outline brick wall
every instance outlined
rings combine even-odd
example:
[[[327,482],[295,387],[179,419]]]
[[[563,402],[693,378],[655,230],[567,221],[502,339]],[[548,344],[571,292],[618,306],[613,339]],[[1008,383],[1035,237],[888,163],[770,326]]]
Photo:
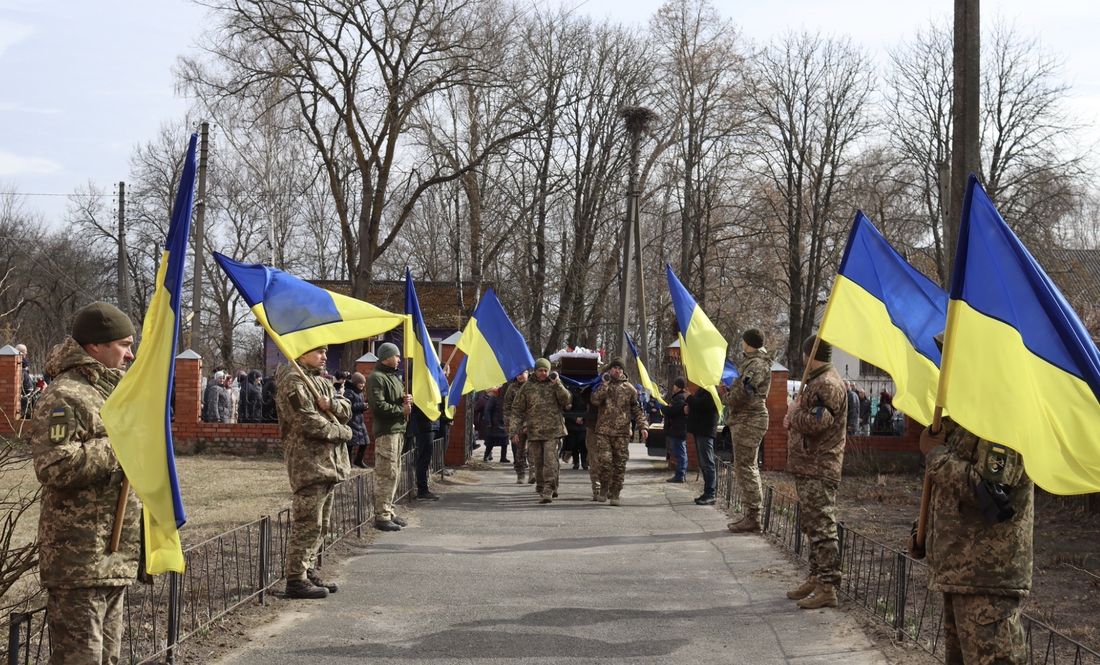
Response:
[[[11,347],[4,347],[6,355],[0,355],[0,435],[10,435],[19,430],[21,417],[20,410],[20,398],[22,374],[21,356]],[[10,349],[11,353],[6,352]]]

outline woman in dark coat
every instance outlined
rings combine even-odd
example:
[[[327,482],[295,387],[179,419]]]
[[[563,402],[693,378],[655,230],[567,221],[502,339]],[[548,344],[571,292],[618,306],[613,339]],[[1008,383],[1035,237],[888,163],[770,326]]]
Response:
[[[872,434],[891,436],[895,434],[893,423],[894,415],[894,409],[892,406],[892,397],[890,393],[883,389],[880,394],[880,398],[877,412],[874,418],[871,429]]]
[[[261,391],[261,412],[262,422],[267,423],[278,423],[276,403],[275,405],[276,383],[273,376],[267,376],[263,380]]]
[[[363,374],[356,372],[345,382],[343,396],[351,402],[351,417],[347,423],[352,432],[352,437],[347,444],[349,455],[353,460],[352,465],[361,468],[368,468],[363,459],[370,440],[366,429],[363,415],[366,410],[366,406],[363,394],[366,380]]]
[[[503,414],[503,406],[499,398],[499,388],[494,388],[486,404],[484,411],[488,425],[485,430],[486,451],[485,456],[486,461],[491,460],[491,451],[494,446],[499,446],[501,451],[500,464],[508,464],[507,453],[509,442]]]
[[[262,410],[261,373],[257,370],[251,370],[241,388],[240,399],[238,407],[238,422],[245,423],[259,423],[262,419]]]

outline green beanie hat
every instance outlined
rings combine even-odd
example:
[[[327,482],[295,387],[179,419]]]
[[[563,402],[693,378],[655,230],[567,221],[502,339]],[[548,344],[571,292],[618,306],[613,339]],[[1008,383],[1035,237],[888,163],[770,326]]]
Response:
[[[379,346],[375,353],[379,362],[400,354],[398,347],[394,343],[387,342]]]
[[[551,365],[550,361],[544,358],[538,358],[535,363],[535,368],[544,368],[548,370],[551,369]]]
[[[832,346],[827,342],[823,340],[818,343],[817,351],[814,360],[825,362],[831,362],[832,350]],[[816,339],[816,335],[812,335],[804,341],[802,349],[803,354],[808,356],[811,352]]]
[[[625,363],[621,357],[614,357],[608,365],[608,369],[612,368],[617,366],[625,371],[626,369]]]
[[[765,334],[758,328],[754,328],[756,327],[745,330],[742,336],[743,341],[751,347],[757,350],[765,346]]]
[[[93,302],[78,312],[73,323],[71,335],[79,345],[106,343],[126,338],[135,334],[135,329],[133,323],[127,315],[115,306],[104,302]]]

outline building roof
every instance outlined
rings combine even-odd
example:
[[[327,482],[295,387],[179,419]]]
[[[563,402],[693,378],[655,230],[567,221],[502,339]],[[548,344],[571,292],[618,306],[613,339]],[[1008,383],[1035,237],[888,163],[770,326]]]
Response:
[[[1044,269],[1070,303],[1076,307],[1083,303],[1094,304],[1100,301],[1100,250],[1047,249],[1043,251],[1041,256],[1037,257]]]
[[[416,281],[415,287],[425,324],[428,328],[439,329],[461,330],[467,319],[458,296],[458,291],[454,282],[442,282]],[[371,304],[390,312],[404,312],[405,280],[376,280],[371,283],[368,300]],[[344,295],[351,296],[351,283],[346,280],[310,280],[313,285]],[[477,300],[474,283],[463,281],[462,286],[463,300],[467,308],[472,309]],[[490,286],[485,284],[482,291]]]

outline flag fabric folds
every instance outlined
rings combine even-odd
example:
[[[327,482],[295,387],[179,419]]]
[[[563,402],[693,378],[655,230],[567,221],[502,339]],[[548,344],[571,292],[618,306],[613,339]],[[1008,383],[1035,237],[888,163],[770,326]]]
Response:
[[[667,406],[667,403],[661,394],[660,389],[652,380],[638,353],[636,348],[629,334],[624,332],[628,346],[637,363],[639,382],[660,404]]]
[[[1057,495],[1100,492],[1100,354],[1082,322],[1043,270],[1003,220],[973,174],[968,183],[953,274],[938,399],[957,422],[981,438],[1008,446],[1021,453],[1029,476],[1042,488]]]
[[[666,274],[672,301],[677,319],[681,358],[686,378],[694,384],[708,389],[714,398],[720,413],[723,408],[715,388],[727,373],[727,342],[676,276],[670,265],[666,264]]]
[[[888,373],[896,385],[893,405],[918,422],[927,425],[932,422],[939,377],[940,353],[932,338],[946,326],[948,293],[910,265],[886,240],[863,213],[857,211],[819,331],[821,338]]]
[[[389,312],[360,300],[325,290],[277,269],[259,264],[243,264],[216,252],[213,257],[233,283],[256,317],[288,360],[295,360],[303,354],[324,345],[337,344],[374,337],[404,324],[406,316]]]
[[[181,295],[194,195],[197,134],[190,139],[163,253],[156,276],[155,287],[142,327],[141,343],[135,361],[101,409],[101,416],[112,446],[128,480],[143,504],[146,569],[152,575],[168,571],[185,572],[185,563],[178,530],[186,520],[175,467],[170,407],[181,310]]]
[[[448,391],[447,378],[440,364],[424,321],[410,271],[407,266],[405,289],[405,315],[404,353],[406,362],[411,363],[411,391],[414,403],[432,421],[440,418],[440,403]]]
[[[448,395],[447,410],[452,411],[465,393],[483,390],[506,383],[522,372],[533,367],[535,361],[523,337],[508,317],[494,291],[490,287],[485,293],[457,343],[457,347],[467,354],[457,370]]]

